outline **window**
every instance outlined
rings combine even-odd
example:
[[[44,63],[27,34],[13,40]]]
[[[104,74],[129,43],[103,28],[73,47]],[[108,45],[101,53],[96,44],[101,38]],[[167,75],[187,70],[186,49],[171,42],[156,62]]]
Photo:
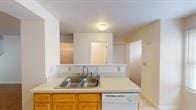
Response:
[[[185,79],[186,83],[186,87],[191,90],[194,91],[196,91],[196,29],[192,29],[192,30],[187,31],[186,42],[186,46],[185,61],[185,69],[186,81]]]

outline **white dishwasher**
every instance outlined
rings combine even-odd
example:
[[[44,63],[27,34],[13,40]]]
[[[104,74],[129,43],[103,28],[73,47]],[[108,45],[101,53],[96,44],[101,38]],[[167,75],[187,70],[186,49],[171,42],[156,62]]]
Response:
[[[103,93],[102,96],[102,110],[138,110],[138,94],[136,93]]]

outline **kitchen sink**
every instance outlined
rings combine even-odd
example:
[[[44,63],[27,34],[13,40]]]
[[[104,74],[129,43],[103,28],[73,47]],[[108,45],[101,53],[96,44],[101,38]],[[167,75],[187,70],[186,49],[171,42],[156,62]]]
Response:
[[[81,82],[81,87],[86,88],[93,87],[97,87],[99,83],[99,79],[95,78],[84,78]]]
[[[75,76],[70,76],[65,79],[61,84],[54,88],[57,88],[55,89],[70,88],[89,88],[98,87],[99,85],[100,76],[98,74],[98,67],[97,69],[97,73],[96,77],[92,75],[94,74],[91,71],[91,74],[88,70],[88,68],[85,64],[83,67],[83,70],[81,74],[80,73],[74,74],[73,73],[71,74]],[[86,72],[85,74],[85,70],[86,68]],[[90,78],[89,76],[90,74]]]
[[[59,89],[66,88],[64,89],[69,88],[89,88],[98,87],[100,78],[99,77],[99,76],[95,77],[83,77],[85,78],[81,77],[67,77],[60,85],[55,88],[57,89]]]
[[[61,83],[59,87],[64,88],[75,88],[80,86],[81,78],[77,77],[69,77],[67,78]]]

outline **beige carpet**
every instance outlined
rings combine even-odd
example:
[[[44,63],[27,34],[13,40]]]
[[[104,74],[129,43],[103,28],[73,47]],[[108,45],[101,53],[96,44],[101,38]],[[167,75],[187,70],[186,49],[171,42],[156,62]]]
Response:
[[[22,94],[21,89],[21,84],[0,84],[0,110],[22,110],[21,104],[22,102],[21,96],[22,98],[21,92]]]

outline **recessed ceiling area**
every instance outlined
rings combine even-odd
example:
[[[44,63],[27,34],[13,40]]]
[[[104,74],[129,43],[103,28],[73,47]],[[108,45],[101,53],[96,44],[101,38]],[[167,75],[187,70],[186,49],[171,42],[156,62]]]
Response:
[[[160,19],[179,19],[188,16],[196,11],[196,0],[37,0],[42,6],[50,11],[54,16],[60,20],[61,24],[60,23],[61,34],[68,34],[82,32],[113,32],[115,36],[127,36],[133,31],[138,28],[155,20]],[[108,29],[104,31],[101,31],[95,26],[100,23],[104,23],[108,25]]]

